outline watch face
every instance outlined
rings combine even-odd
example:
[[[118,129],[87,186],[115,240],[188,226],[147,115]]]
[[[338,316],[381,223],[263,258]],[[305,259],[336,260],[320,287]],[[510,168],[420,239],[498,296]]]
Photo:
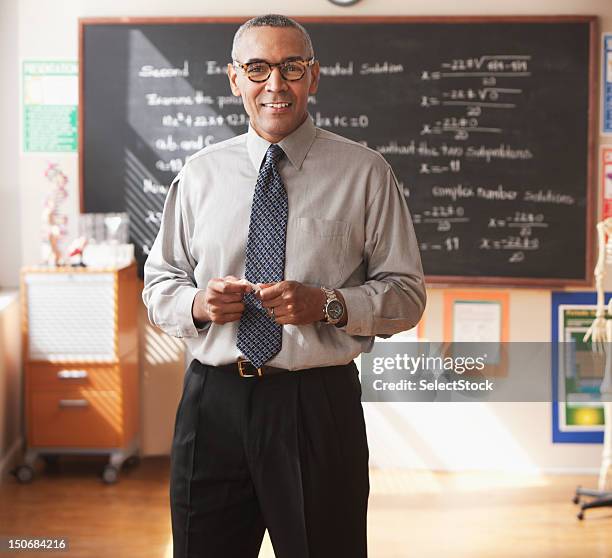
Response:
[[[342,303],[337,300],[333,300],[329,302],[327,308],[327,312],[331,320],[337,320],[342,317],[344,309]]]

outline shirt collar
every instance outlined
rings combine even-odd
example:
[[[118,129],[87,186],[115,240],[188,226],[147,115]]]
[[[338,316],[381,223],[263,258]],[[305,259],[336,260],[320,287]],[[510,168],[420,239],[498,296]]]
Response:
[[[309,114],[303,123],[295,130],[290,134],[281,140],[278,144],[283,150],[289,160],[295,168],[300,169],[305,158],[315,138],[316,130],[312,119]],[[249,125],[247,136],[247,148],[249,156],[255,169],[259,171],[266,152],[271,143],[259,136],[255,130]]]

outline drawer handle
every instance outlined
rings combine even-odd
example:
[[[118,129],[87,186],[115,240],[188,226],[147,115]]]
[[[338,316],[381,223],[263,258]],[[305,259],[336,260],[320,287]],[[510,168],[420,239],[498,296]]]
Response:
[[[70,407],[86,407],[90,404],[87,400],[83,399],[61,399],[59,402],[59,406],[63,408]]]
[[[82,379],[88,377],[88,372],[85,370],[62,370],[57,373],[57,377],[60,379]]]

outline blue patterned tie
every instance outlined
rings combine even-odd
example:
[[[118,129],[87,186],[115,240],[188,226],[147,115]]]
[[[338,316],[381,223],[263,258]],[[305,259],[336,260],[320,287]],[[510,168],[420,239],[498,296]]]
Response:
[[[267,150],[265,159],[260,169],[254,192],[246,250],[245,278],[254,283],[265,283],[281,281],[284,277],[286,233],[288,214],[288,198],[277,165],[284,153],[278,145],[272,144]],[[241,353],[258,368],[280,351],[282,342],[282,326],[274,322],[252,292],[244,296],[245,308],[239,324],[237,339],[237,346]]]

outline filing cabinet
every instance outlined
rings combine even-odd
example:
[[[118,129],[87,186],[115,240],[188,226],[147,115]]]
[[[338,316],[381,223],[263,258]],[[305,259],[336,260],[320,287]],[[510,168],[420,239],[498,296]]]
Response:
[[[63,268],[24,268],[21,273],[21,293],[23,344],[25,414],[27,445],[24,463],[15,471],[20,482],[29,482],[32,478],[37,457],[66,454],[109,454],[109,459],[102,476],[105,482],[112,483],[117,480],[120,467],[127,460],[136,458],[138,445],[139,395],[137,306],[140,295],[136,264],[119,269]]]

